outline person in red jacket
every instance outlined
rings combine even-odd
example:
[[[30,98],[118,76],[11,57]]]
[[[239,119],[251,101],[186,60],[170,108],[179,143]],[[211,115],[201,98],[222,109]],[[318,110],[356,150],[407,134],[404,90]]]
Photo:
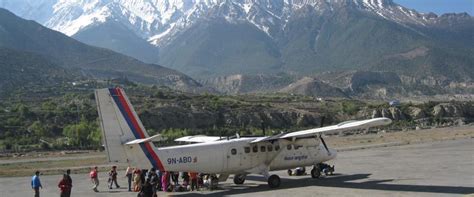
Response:
[[[93,185],[93,191],[98,192],[98,189],[97,188],[99,184],[98,173],[98,168],[96,165],[91,171],[89,174],[89,175],[91,179],[91,181]]]
[[[58,186],[60,190],[60,196],[63,197],[67,197],[68,193],[69,195],[71,190],[71,184],[70,186],[69,180],[66,174],[64,174],[63,177],[58,184]]]
[[[189,176],[191,180],[191,191],[198,190],[198,173],[196,172],[189,172]]]

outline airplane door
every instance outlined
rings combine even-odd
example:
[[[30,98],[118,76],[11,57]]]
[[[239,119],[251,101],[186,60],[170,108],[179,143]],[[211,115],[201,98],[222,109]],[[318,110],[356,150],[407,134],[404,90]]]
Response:
[[[243,155],[243,150],[239,149],[236,147],[230,147],[227,152],[226,159],[227,157],[227,165],[226,167],[227,171],[234,171],[240,169],[242,164],[241,159]]]

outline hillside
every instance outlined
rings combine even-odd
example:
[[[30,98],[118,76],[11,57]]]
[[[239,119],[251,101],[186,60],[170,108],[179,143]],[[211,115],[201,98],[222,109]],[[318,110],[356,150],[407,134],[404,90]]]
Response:
[[[189,77],[177,71],[153,64],[147,64],[130,57],[114,52],[110,50],[87,45],[73,39],[59,32],[54,31],[42,26],[34,21],[28,21],[20,18],[5,9],[0,9],[0,46],[26,52],[33,53],[43,56],[51,62],[67,69],[79,69],[85,76],[101,79],[105,79],[125,77],[133,81],[149,84],[166,85],[177,89],[193,91],[200,88],[200,84]]]
[[[77,73],[74,73],[54,64],[42,57],[31,53],[18,51],[4,48],[0,48],[0,93],[1,97],[5,97],[15,91],[22,91],[20,90],[39,88],[45,86],[63,85],[67,83],[70,83],[75,80],[80,78]]]
[[[329,125],[352,119],[365,119],[375,117],[388,117],[394,120],[393,124],[388,127],[389,130],[398,130],[408,128],[470,124],[474,121],[474,104],[472,100],[463,102],[455,101],[446,102],[402,103],[398,106],[394,107],[389,106],[387,102],[377,102],[343,99],[317,99],[308,96],[292,95],[282,93],[276,94],[241,95],[236,96],[222,95],[196,94],[182,92],[160,87],[152,87],[134,84],[128,85],[111,83],[92,83],[87,86],[75,86],[68,88],[56,87],[52,89],[41,89],[34,87],[28,87],[19,90],[4,99],[0,99],[0,149],[15,150],[35,149],[40,146],[59,149],[74,148],[95,148],[100,147],[100,130],[98,124],[93,89],[111,86],[120,86],[124,87],[145,127],[150,134],[155,134],[159,132],[170,140],[185,135],[194,135],[198,134],[224,136],[234,136],[237,132],[241,135],[262,135],[264,127],[268,134],[302,129],[319,127],[323,124]],[[39,139],[49,141],[50,145],[42,143]],[[54,91],[59,91],[58,95],[50,93]]]

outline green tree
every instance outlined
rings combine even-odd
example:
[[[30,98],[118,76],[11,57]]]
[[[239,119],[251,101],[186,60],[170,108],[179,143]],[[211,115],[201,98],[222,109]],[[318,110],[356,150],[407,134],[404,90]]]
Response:
[[[77,147],[85,147],[96,146],[100,144],[100,132],[96,124],[82,120],[80,123],[66,126],[63,130],[63,135],[67,137],[69,145]]]
[[[32,132],[35,136],[42,137],[47,137],[51,136],[51,132],[39,121],[35,121],[28,127],[28,131]]]

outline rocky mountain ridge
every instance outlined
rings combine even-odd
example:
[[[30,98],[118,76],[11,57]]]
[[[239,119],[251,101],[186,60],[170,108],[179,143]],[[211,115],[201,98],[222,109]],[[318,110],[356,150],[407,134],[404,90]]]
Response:
[[[468,43],[474,43],[474,18],[465,13],[437,15],[432,13],[421,13],[399,5],[390,0],[241,0],[136,0],[132,1],[118,0],[41,0],[37,1],[23,0],[15,2],[0,0],[0,7],[5,7],[20,15],[37,21],[86,43],[107,48],[138,58],[147,62],[158,63],[183,72],[224,93],[237,93],[275,91],[303,93],[312,95],[324,86],[342,90],[346,95],[379,98],[402,97],[407,95],[460,94],[472,94],[472,78],[474,74],[474,48]],[[311,84],[304,77],[315,79]],[[290,90],[294,84],[301,88]],[[148,72],[139,68],[136,72]],[[297,83],[299,79],[306,83]]]
[[[395,3],[391,0],[336,0],[332,1],[320,0],[270,0],[168,0],[162,1],[140,0],[131,1],[123,0],[40,0],[33,1],[25,0],[13,2],[2,0],[0,6],[8,9],[27,19],[34,19],[52,29],[63,32],[67,35],[72,36],[84,29],[111,20],[115,20],[128,27],[141,37],[156,45],[164,45],[171,35],[192,25],[197,21],[204,18],[224,18],[230,22],[241,21],[247,21],[266,33],[270,36],[275,36],[275,29],[281,29],[285,27],[289,19],[301,9],[310,8],[322,15],[327,11],[349,7],[376,14],[388,20],[407,25],[414,24],[423,26],[441,24],[446,20],[457,20],[470,17],[466,13],[456,14],[447,14],[440,16],[433,13],[420,13],[412,9],[406,8]]]

